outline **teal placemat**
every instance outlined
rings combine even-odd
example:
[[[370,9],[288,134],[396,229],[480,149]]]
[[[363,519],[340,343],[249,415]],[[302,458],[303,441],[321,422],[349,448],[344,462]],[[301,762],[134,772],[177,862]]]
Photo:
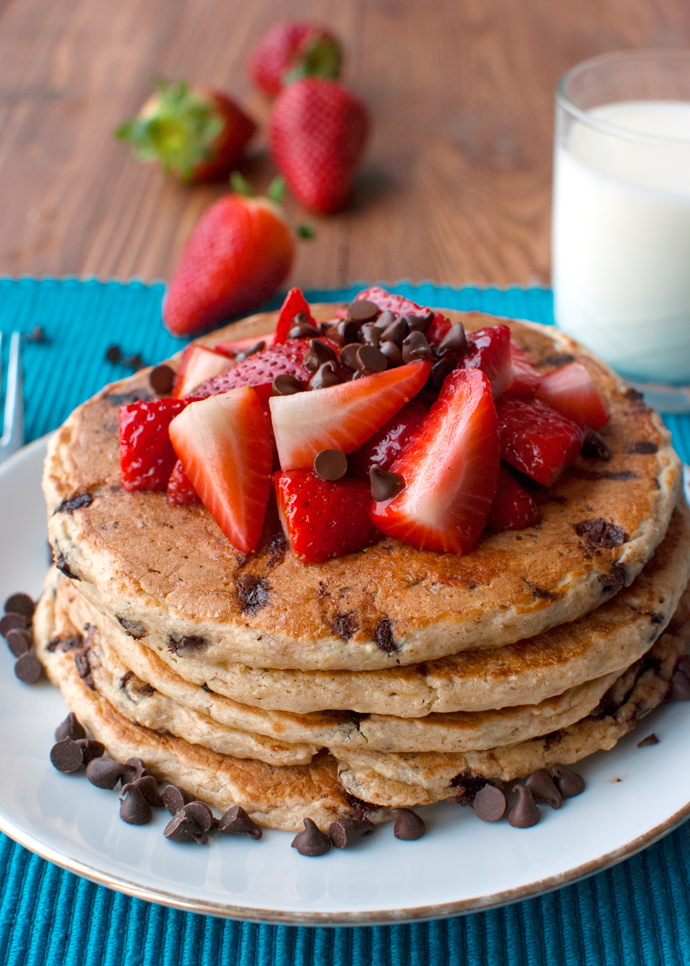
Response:
[[[501,909],[425,924],[331,929],[262,925],[210,918],[130,899],[61,870],[0,835],[0,963],[6,966],[275,966],[636,966],[690,966],[690,825],[686,824],[656,845],[616,867],[555,893]],[[0,279],[0,330],[30,332],[38,323],[46,334],[46,344],[27,343],[24,352],[27,441],[54,429],[76,405],[108,381],[128,375],[129,369],[105,361],[106,347],[116,343],[126,355],[140,353],[146,363],[157,362],[185,344],[166,333],[159,321],[163,285],[71,280]],[[424,304],[480,310],[552,324],[552,294],[544,289],[482,289],[400,285],[394,289]],[[690,461],[690,417],[667,417],[680,457]],[[310,300],[349,300],[361,286],[308,293]],[[458,876],[472,873],[459,867]]]

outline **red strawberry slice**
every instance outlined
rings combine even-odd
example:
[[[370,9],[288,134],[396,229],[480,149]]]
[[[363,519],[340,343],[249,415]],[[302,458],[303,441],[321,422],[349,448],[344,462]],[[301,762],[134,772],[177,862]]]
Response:
[[[431,367],[429,361],[415,361],[407,365],[327,388],[285,396],[272,397],[269,402],[279,459],[282,469],[310,469],[317,454],[326,449],[338,449],[347,454],[358,448],[388,421],[407,402],[417,394],[427,381]]]
[[[487,527],[498,532],[524,529],[535,526],[539,523],[541,518],[539,508],[530,494],[519,484],[505,467],[500,465],[496,493],[487,520]]]
[[[283,343],[287,341],[289,331],[296,325],[295,316],[299,314],[304,314],[308,323],[316,328],[317,324],[313,318],[308,304],[299,288],[295,287],[290,289],[282,306],[276,327],[274,339],[275,343]]]
[[[438,346],[451,327],[451,322],[439,312],[434,311],[402,296],[389,293],[381,287],[373,286],[358,293],[355,297],[354,301],[366,300],[374,303],[382,311],[388,310],[393,312],[397,315],[411,314],[424,316],[429,312],[433,312],[433,317],[429,328],[426,334],[427,341],[431,344]]]
[[[224,534],[238,550],[248,554],[256,549],[260,539],[271,487],[272,452],[264,413],[256,391],[246,386],[192,403],[170,424],[170,438],[187,476],[201,499]]]
[[[510,350],[510,329],[504,323],[496,326],[479,329],[472,332],[468,338],[470,346],[470,351],[463,359],[463,364],[466,369],[477,368],[484,372],[491,384],[494,398],[499,397],[510,383],[512,378],[512,370]]]
[[[170,506],[197,505],[201,503],[200,499],[184,470],[181,460],[177,459],[169,479],[167,487],[167,501]]]
[[[306,469],[276,473],[274,478],[279,511],[284,528],[296,557],[306,563],[320,562],[360,550],[380,538],[380,534],[369,518],[371,498],[370,485],[360,480],[345,478],[337,482],[325,482]]]
[[[267,347],[271,346],[274,341],[274,334],[269,334],[258,337],[254,336],[242,339],[221,341],[214,346],[214,351],[224,354],[230,358],[234,358],[237,354],[254,346],[259,341],[264,341]]]
[[[375,464],[387,471],[401,453],[429,412],[429,405],[417,397],[409,402],[361,447],[349,455],[348,461],[349,473],[368,479],[370,467]]]
[[[170,423],[187,405],[186,401],[168,398],[136,402],[121,407],[119,411],[120,456],[121,487],[129,492],[140,489],[165,490],[176,459],[168,433]]]
[[[400,493],[387,502],[374,504],[371,510],[372,521],[386,534],[419,549],[464,554],[473,547],[482,531],[495,493],[499,466],[500,446],[497,415],[489,381],[480,370],[456,370],[447,377],[437,401],[413,438],[391,469],[403,478],[406,485]]]
[[[510,353],[512,368],[512,380],[504,391],[506,395],[532,398],[541,384],[542,377],[538,370],[530,363],[523,349],[511,342],[510,347]]]
[[[539,483],[549,486],[578,455],[584,440],[584,433],[578,425],[538,400],[528,401],[511,398],[501,398],[497,403],[501,441],[501,454],[504,460]]]
[[[309,339],[292,339],[285,343],[279,343],[253,354],[218,376],[211,378],[198,387],[195,394],[204,397],[226,392],[241,385],[253,386],[264,404],[270,396],[272,384],[276,376],[284,373],[294,376],[306,386],[312,374],[304,365],[304,359],[309,349]]]
[[[183,350],[180,365],[177,371],[172,395],[176,398],[183,398],[188,395],[203,382],[224,371],[232,365],[232,361],[224,354],[196,344],[190,344]]]
[[[596,431],[602,428],[611,418],[603,403],[585,366],[580,363],[574,362],[552,371],[544,376],[535,397],[583,427],[587,427]]]

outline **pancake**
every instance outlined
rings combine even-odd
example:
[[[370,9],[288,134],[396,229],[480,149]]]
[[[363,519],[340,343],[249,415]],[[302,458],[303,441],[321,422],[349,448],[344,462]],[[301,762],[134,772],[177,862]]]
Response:
[[[514,337],[541,369],[562,362],[564,353],[578,358],[587,368],[613,416],[602,434],[612,453],[610,461],[580,459],[549,491],[539,526],[525,530],[484,536],[473,551],[461,557],[419,551],[387,538],[361,552],[320,564],[301,565],[287,548],[274,518],[267,520],[261,547],[247,558],[232,547],[203,507],[169,508],[164,493],[120,490],[117,410],[128,394],[148,391],[145,371],[107,388],[76,410],[51,441],[44,476],[51,540],[59,566],[76,581],[85,597],[165,659],[171,647],[187,655],[194,640],[193,658],[215,690],[223,690],[221,680],[244,669],[292,669],[278,687],[287,687],[292,671],[380,671],[482,649],[499,649],[581,617],[633,582],[664,536],[680,485],[680,465],[661,420],[602,363],[558,331],[530,323],[510,323]],[[212,334],[205,344],[271,330],[277,317],[272,312]],[[493,323],[493,317],[447,312],[452,319],[466,318],[470,328]],[[260,703],[260,689],[245,678],[243,686],[251,695],[230,694],[248,703]],[[303,711],[325,706],[311,693],[289,709]],[[326,707],[361,709],[348,693]],[[428,712],[431,695],[422,703],[412,701],[410,714]],[[332,316],[335,305],[315,308],[317,319]]]

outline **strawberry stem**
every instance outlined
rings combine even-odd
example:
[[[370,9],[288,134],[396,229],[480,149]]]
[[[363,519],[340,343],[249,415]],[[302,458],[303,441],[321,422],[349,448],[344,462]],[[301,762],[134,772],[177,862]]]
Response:
[[[279,205],[282,203],[286,184],[285,179],[281,176],[276,176],[271,182],[268,189],[268,197],[274,204]]]
[[[230,182],[235,192],[245,197],[254,197],[255,193],[247,181],[239,171],[233,171],[230,176]]]
[[[316,238],[316,233],[314,229],[310,226],[306,224],[301,224],[296,227],[296,232],[299,238],[305,240],[312,240]]]

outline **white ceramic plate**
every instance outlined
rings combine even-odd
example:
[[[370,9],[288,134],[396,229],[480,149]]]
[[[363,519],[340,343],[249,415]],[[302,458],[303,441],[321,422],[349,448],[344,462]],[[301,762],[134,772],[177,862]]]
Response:
[[[54,729],[67,713],[59,692],[44,682],[29,687],[15,679],[11,653],[0,646],[0,775],[0,828],[27,848],[87,878],[128,894],[190,910],[246,919],[300,923],[374,923],[415,920],[468,912],[530,897],[572,882],[626,858],[672,830],[690,814],[690,774],[686,767],[690,703],[675,704],[657,711],[611,752],[596,754],[580,767],[589,788],[556,812],[545,806],[539,825],[527,830],[514,829],[505,821],[492,825],[477,820],[471,809],[446,804],[420,809],[427,823],[427,836],[415,842],[398,841],[388,824],[354,848],[310,860],[289,847],[293,835],[266,829],[261,842],[220,836],[207,847],[170,843],[162,835],[168,811],[157,811],[151,825],[133,828],[120,820],[117,793],[96,789],[80,774],[68,776],[56,772],[48,762]],[[38,440],[0,467],[0,603],[16,590],[38,596],[47,565],[45,511],[39,483],[46,441]],[[638,750],[637,742],[654,730],[661,742]]]

